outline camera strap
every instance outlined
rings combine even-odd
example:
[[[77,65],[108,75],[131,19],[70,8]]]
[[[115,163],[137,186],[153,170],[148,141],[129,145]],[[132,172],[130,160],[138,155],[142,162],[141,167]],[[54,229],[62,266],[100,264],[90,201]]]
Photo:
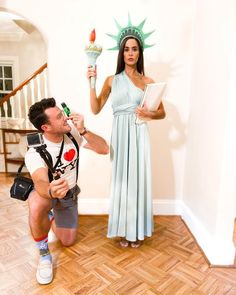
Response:
[[[18,169],[17,174],[17,176],[20,176],[22,170],[25,165],[25,164],[24,160],[23,162]]]
[[[77,142],[71,133],[70,132],[66,134],[71,140],[75,146],[77,151],[77,155],[76,170],[76,184],[78,179],[79,162],[79,146]]]
[[[39,152],[41,157],[43,158],[49,169],[48,174],[49,179],[50,183],[53,179],[58,179],[59,177],[59,175],[56,175],[54,178],[55,171],[60,161],[64,145],[64,136],[62,141],[58,157],[57,156],[57,160],[54,166],[51,165],[53,165],[53,161],[51,155],[46,149],[46,146],[43,150],[43,152]]]
[[[64,137],[61,145],[59,154],[57,158],[57,160],[54,166],[53,165],[52,157],[46,148],[46,145],[43,146],[43,149],[42,147],[38,148],[36,148],[36,150],[40,155],[43,159],[47,165],[49,169],[48,174],[49,179],[50,183],[53,179],[58,179],[59,177],[58,175],[54,176],[55,172],[56,169],[60,161],[63,150],[64,144]],[[79,158],[79,146],[77,142],[71,133],[69,133],[65,134],[69,137],[75,146],[77,151],[76,173],[76,183],[78,179]]]
[[[76,183],[78,179],[79,159],[79,146],[77,142],[71,133],[67,133],[66,135],[68,136],[75,146],[77,151],[77,155],[76,170]],[[52,172],[50,168],[48,174],[50,183],[53,179],[53,174],[58,165],[60,161],[64,145],[64,137],[62,142],[60,150],[59,155],[55,164],[53,167],[53,173]],[[50,154],[49,154],[47,150],[46,151],[48,154],[48,158],[50,158],[50,162],[52,163],[52,158]],[[45,161],[48,166],[47,159],[47,161]],[[49,165],[52,166],[52,165],[53,164]]]
[[[56,168],[57,167],[61,158],[62,153],[64,145],[64,138],[63,136],[63,140],[61,145],[59,154],[56,162],[54,166],[53,165],[54,172]],[[52,163],[52,158],[50,154],[51,160]]]

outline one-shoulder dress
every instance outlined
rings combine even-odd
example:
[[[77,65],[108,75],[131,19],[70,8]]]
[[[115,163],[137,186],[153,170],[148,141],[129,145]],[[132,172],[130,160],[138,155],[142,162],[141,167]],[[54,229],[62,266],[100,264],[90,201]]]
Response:
[[[150,237],[153,231],[152,197],[151,180],[150,145],[148,127],[146,123],[136,124],[136,119],[135,110],[140,103],[143,95],[143,90],[135,86],[124,71],[114,76],[110,98],[114,116],[113,121],[111,139],[111,158],[112,164],[111,187],[111,192],[109,213],[108,232],[107,236],[110,238],[115,237],[123,237],[130,241],[144,240],[145,236]]]

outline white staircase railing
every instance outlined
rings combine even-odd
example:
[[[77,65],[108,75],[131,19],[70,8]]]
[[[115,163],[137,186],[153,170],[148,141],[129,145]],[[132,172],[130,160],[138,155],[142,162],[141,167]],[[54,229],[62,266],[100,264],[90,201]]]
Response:
[[[47,97],[48,93],[47,78],[47,63],[42,66],[34,73],[17,87],[10,93],[1,99],[0,100],[0,113],[1,115],[0,126],[7,124],[8,126],[8,122],[19,119],[20,122],[23,119],[27,121],[27,117],[29,106],[45,97]],[[2,134],[0,134],[0,154],[3,153]],[[16,142],[20,139],[16,135],[15,138],[10,139]]]

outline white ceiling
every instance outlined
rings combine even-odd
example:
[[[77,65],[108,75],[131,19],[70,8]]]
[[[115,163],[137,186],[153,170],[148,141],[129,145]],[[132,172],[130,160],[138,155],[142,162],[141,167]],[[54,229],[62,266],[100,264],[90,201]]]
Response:
[[[35,29],[34,26],[22,18],[16,15],[7,12],[1,11],[0,12],[0,42],[9,42],[14,41],[12,42],[21,41],[27,33],[28,34],[29,34]]]

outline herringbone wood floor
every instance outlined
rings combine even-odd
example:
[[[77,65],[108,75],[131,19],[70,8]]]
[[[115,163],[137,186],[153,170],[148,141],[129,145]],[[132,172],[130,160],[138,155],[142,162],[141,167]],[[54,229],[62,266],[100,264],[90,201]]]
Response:
[[[224,268],[210,268],[205,259],[185,225],[179,216],[171,217],[161,216],[155,217],[155,231],[153,237],[146,240],[139,249],[121,249],[117,239],[111,240],[106,238],[107,222],[107,216],[81,216],[79,222],[78,241],[74,246],[69,248],[61,247],[60,243],[54,239],[50,244],[50,248],[53,255],[54,267],[54,280],[50,285],[44,286],[38,285],[35,279],[35,270],[37,263],[37,251],[29,233],[27,203],[10,199],[8,190],[13,179],[0,174],[0,294],[18,295],[25,294],[53,294],[57,295],[80,294],[127,294],[200,295],[206,294],[231,295],[236,294],[236,269]]]

